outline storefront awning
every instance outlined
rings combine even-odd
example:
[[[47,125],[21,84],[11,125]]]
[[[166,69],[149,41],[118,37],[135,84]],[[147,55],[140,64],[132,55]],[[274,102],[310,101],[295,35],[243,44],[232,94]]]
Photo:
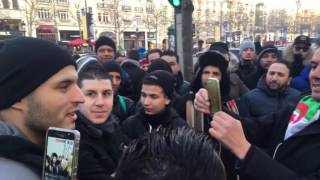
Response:
[[[54,33],[55,31],[55,29],[53,25],[39,25],[36,29],[38,32],[43,33]]]

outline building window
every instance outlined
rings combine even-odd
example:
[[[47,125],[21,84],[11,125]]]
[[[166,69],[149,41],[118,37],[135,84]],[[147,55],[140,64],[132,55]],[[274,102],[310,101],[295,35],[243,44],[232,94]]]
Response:
[[[98,13],[98,21],[101,23],[110,23],[110,15],[106,13]]]
[[[125,12],[130,12],[131,10],[131,6],[122,6],[122,10]]]
[[[143,13],[143,8],[141,7],[134,7],[134,11],[139,13]]]
[[[141,16],[137,16],[135,17],[137,24],[138,25],[142,25],[143,24],[142,17]]]
[[[48,9],[39,9],[38,12],[38,18],[41,19],[50,19],[50,13]]]
[[[68,21],[69,17],[68,19],[68,12],[66,11],[59,11],[58,14],[59,20],[63,22],[64,22]]]
[[[18,0],[12,0],[13,9],[19,9],[19,7]]]
[[[5,9],[9,9],[10,8],[9,3],[9,1],[7,0],[2,0],[2,7]]]

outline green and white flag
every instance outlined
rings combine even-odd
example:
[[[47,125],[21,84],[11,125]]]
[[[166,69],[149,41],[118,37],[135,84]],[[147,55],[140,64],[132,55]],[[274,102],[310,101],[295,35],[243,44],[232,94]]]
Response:
[[[306,127],[314,122],[319,120],[320,108],[320,102],[315,101],[311,96],[306,96],[300,100],[293,113],[291,116],[290,121],[287,128],[285,136],[285,140],[304,129]]]

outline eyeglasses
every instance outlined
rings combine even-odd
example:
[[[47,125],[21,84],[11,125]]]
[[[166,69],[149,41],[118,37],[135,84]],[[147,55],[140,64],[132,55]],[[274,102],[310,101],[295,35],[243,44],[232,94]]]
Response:
[[[295,50],[298,51],[303,50],[305,52],[309,50],[309,47],[295,47]]]

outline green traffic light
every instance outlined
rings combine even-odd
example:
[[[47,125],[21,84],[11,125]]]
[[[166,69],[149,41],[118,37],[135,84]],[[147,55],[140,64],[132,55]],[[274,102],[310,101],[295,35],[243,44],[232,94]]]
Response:
[[[180,6],[181,4],[181,0],[174,0],[172,1],[173,5],[174,6]]]

